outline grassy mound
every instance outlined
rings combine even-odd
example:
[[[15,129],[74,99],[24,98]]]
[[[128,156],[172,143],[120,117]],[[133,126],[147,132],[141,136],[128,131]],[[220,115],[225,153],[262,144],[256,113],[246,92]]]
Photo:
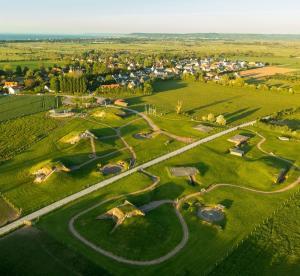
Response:
[[[96,212],[91,212],[79,219],[76,223],[76,227],[79,232],[90,241],[106,250],[123,257],[134,260],[150,260],[164,255],[173,249],[180,241],[182,237],[182,231],[181,226],[171,205],[165,205],[147,213],[145,217],[134,217],[126,219],[114,232],[111,232],[115,223],[111,220],[97,220],[95,216],[99,215],[99,210]]]

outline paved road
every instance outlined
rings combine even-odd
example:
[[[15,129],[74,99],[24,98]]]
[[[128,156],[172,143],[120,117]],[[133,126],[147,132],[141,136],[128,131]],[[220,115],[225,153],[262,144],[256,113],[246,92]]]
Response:
[[[252,121],[223,131],[192,143],[172,152],[166,154],[129,170],[98,183],[90,187],[76,193],[63,199],[57,201],[43,208],[21,218],[1,228],[0,229],[0,236],[10,232],[19,227],[23,226],[26,222],[34,220],[55,210],[71,202],[89,194],[113,183],[143,169],[145,169],[169,159],[192,149],[200,145],[216,139],[237,130],[237,129],[245,127],[252,125],[256,123],[256,121]]]

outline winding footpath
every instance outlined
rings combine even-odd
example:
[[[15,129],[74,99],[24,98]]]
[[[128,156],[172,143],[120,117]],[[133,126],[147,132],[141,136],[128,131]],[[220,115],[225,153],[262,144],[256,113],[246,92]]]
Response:
[[[214,184],[203,190],[186,196],[176,201],[169,199],[154,201],[139,207],[139,209],[146,213],[151,211],[165,204],[169,204],[173,205],[177,217],[181,225],[183,236],[179,244],[165,255],[151,260],[132,260],[119,256],[96,245],[81,235],[76,229],[74,225],[75,221],[81,216],[102,205],[113,200],[124,198],[130,195],[135,195],[144,193],[157,188],[160,178],[149,173],[142,169],[141,172],[149,176],[153,180],[153,184],[147,188],[135,192],[114,197],[103,201],[87,209],[82,211],[69,220],[69,229],[73,236],[75,237],[87,246],[99,253],[120,263],[130,264],[128,265],[146,266],[159,264],[171,258],[181,251],[187,243],[189,239],[189,230],[183,216],[180,212],[181,204],[191,198],[203,195],[219,188],[226,187],[235,188],[259,194],[269,195],[281,193],[292,189],[300,184],[300,177],[292,183],[285,187],[274,191],[263,191],[238,185],[222,183],[218,184]],[[270,155],[291,164],[297,171],[299,167],[293,164],[290,160],[274,155],[263,150],[261,146],[267,139],[258,133],[255,133],[263,139],[256,145],[258,149],[265,154]]]
[[[125,107],[121,107],[113,105],[108,105],[108,107],[115,108],[123,110],[128,111],[139,116],[146,121],[149,126],[152,130],[153,132],[165,135],[172,139],[176,140],[176,141],[188,144],[195,142],[195,139],[188,137],[184,137],[176,135],[160,129],[147,115],[142,112],[139,112],[133,109],[132,109]]]
[[[207,137],[185,146],[178,149],[174,151],[163,155],[145,163],[141,165],[132,168],[126,171],[91,186],[74,194],[73,194],[44,207],[13,222],[0,228],[0,236],[8,233],[24,225],[30,221],[32,221],[53,211],[84,196],[85,196],[102,188],[112,184],[122,179],[143,169],[146,169],[150,167],[165,161],[171,158],[179,155],[199,146],[200,145],[209,142],[242,128],[253,125],[257,122],[255,121],[251,121],[225,130]]]
[[[76,229],[75,224],[76,220],[85,214],[111,201],[116,200],[125,199],[127,196],[140,194],[154,190],[160,182],[160,178],[149,173],[143,170],[139,171],[150,177],[153,181],[152,185],[148,187],[141,190],[130,193],[117,196],[107,199],[89,208],[84,210],[72,217],[69,223],[69,229],[73,236],[77,238],[81,242],[95,251],[101,254],[118,262],[132,265],[145,266],[153,265],[161,263],[171,258],[181,251],[187,243],[189,238],[189,234],[188,227],[182,215],[179,210],[175,201],[168,199],[150,202],[149,204],[140,207],[138,208],[147,213],[161,206],[166,204],[170,204],[174,207],[175,213],[180,223],[182,228],[183,236],[179,244],[165,255],[155,259],[151,260],[131,260],[117,255],[98,246],[91,242],[80,234]]]

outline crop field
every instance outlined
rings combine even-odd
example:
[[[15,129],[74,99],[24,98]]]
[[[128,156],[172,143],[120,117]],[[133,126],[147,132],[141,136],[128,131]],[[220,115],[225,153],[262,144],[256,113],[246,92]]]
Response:
[[[0,218],[0,226],[2,226],[18,218],[19,216],[19,212],[8,203],[6,201],[1,195],[0,197],[0,211],[1,209]]]
[[[222,262],[212,271],[211,275],[228,275],[244,273],[248,274],[283,275],[298,275],[300,271],[299,262],[300,247],[299,238],[299,226],[300,210],[299,205],[300,197],[298,192],[291,200],[266,222],[256,229],[239,247],[235,249],[229,257]]]
[[[19,117],[32,114],[37,113],[48,110],[56,106],[56,102],[55,97],[51,96],[35,96],[28,95],[24,96],[0,96],[0,122]]]
[[[243,77],[249,78],[260,79],[265,77],[270,76],[277,74],[286,74],[294,71],[296,70],[288,68],[271,66],[272,67],[267,67],[243,71],[239,74]]]
[[[12,158],[32,145],[41,139],[45,137],[53,130],[61,124],[61,122],[55,120],[47,117],[43,112],[39,114],[31,115],[0,123],[0,162],[2,162],[11,158]]]

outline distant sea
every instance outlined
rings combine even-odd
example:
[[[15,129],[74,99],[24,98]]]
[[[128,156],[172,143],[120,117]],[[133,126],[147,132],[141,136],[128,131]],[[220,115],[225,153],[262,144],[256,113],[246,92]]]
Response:
[[[249,40],[253,41],[258,40],[300,40],[300,34],[257,34],[219,33],[140,33],[122,34],[112,33],[78,34],[20,34],[4,33],[0,33],[0,41],[29,41],[50,40],[54,40],[91,39],[129,38],[142,39],[172,39],[183,39],[206,40]]]
[[[0,33],[0,41],[23,41],[44,40],[54,40],[75,39],[88,39],[103,38],[107,38],[120,37],[124,35],[120,34],[111,34],[107,33],[93,34],[16,34],[4,33]]]

